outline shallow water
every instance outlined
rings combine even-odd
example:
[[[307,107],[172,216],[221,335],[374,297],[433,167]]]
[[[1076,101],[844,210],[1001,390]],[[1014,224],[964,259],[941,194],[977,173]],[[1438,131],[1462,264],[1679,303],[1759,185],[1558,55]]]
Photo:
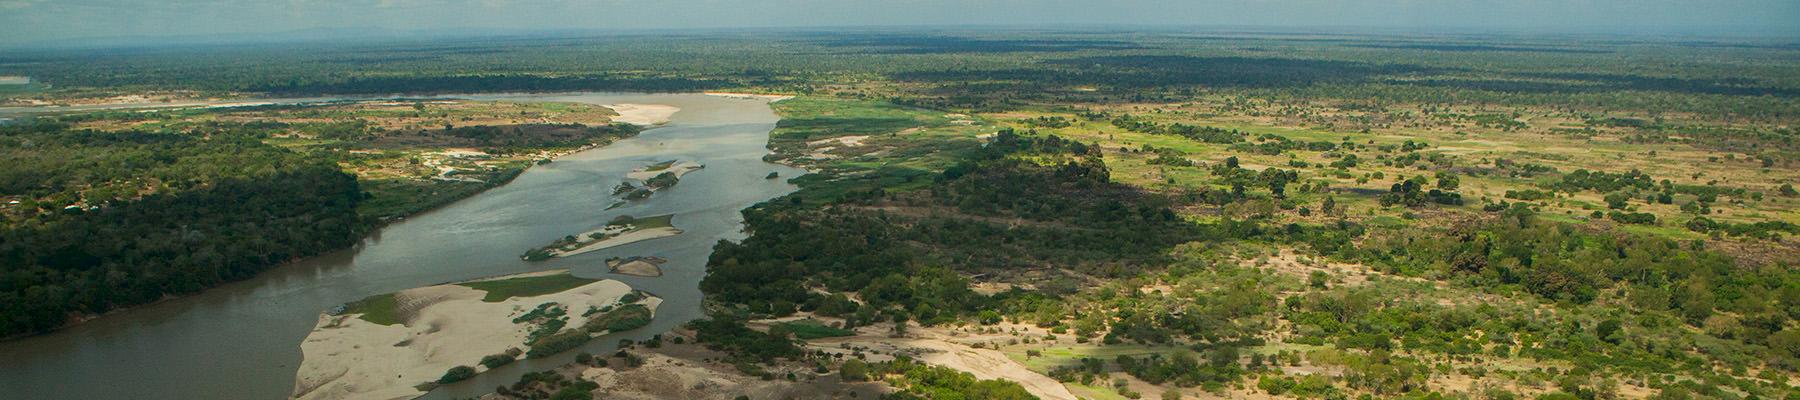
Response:
[[[613,104],[665,104],[680,107],[670,123],[628,139],[531,168],[509,184],[381,229],[356,247],[273,269],[256,277],[191,296],[121,312],[46,335],[0,343],[0,397],[28,399],[70,398],[281,399],[290,394],[301,357],[299,346],[324,309],[371,295],[478,277],[565,268],[579,276],[620,280],[664,298],[654,322],[646,328],[598,338],[584,350],[595,353],[609,352],[620,338],[643,339],[701,316],[699,284],[710,249],[719,241],[743,238],[739,210],[795,190],[785,179],[763,179],[771,170],[790,178],[804,171],[761,161],[769,133],[777,119],[764,101],[686,94],[449,95],[484,100],[536,100]],[[650,216],[671,213],[685,234],[536,263],[520,262],[518,254],[564,236],[590,230],[619,215]],[[707,165],[648,200],[610,210],[612,188],[633,168],[667,159],[695,160]],[[555,357],[517,362],[433,392],[426,398],[473,397],[515,380],[524,373],[570,362],[576,350]],[[603,261],[611,256],[667,257],[662,277],[637,277],[608,273]]]

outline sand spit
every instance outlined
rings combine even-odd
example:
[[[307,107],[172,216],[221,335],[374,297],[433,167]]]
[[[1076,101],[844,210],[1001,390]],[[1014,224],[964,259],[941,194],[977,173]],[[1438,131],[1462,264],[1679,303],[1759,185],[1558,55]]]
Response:
[[[321,315],[315,329],[301,344],[303,356],[292,397],[296,399],[407,399],[424,394],[417,386],[440,379],[452,366],[470,366],[485,372],[478,362],[485,356],[506,353],[510,348],[523,350],[533,325],[512,322],[517,317],[544,303],[554,302],[576,311],[611,306],[633,290],[625,284],[614,280],[600,280],[570,289],[542,295],[514,297],[496,302],[482,301],[487,292],[453,283],[405,290],[394,294],[393,310],[401,323],[386,326],[362,319],[364,314]],[[646,297],[638,302],[654,311],[661,299]],[[501,277],[486,280],[511,279],[534,274]],[[580,323],[571,323],[569,329],[580,329]]]
[[[703,164],[691,161],[680,161],[660,169],[651,167],[642,167],[635,169],[625,176],[629,179],[636,180],[641,182],[648,180],[664,173],[672,173],[678,179],[689,173],[706,168]]]
[[[663,124],[669,122],[671,116],[681,109],[677,107],[666,105],[644,104],[614,104],[604,106],[620,114],[612,120],[642,126],[650,126]]]
[[[607,260],[607,264],[611,272],[619,274],[646,277],[659,277],[663,275],[660,266],[668,261],[660,257],[629,257],[621,259],[616,258]]]
[[[767,100],[772,103],[781,101],[793,98],[795,96],[783,95],[775,95],[733,92],[704,92],[705,95],[741,99],[760,99]]]
[[[627,231],[605,239],[586,243],[577,248],[570,250],[554,250],[550,251],[552,257],[565,257],[599,250],[644,241],[678,235],[684,231],[671,227],[661,227]],[[582,234],[587,235],[591,233]]]

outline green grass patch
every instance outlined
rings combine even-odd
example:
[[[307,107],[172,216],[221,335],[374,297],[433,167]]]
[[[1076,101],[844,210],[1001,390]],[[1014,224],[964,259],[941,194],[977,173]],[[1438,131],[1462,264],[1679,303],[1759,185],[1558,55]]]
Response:
[[[1094,358],[1110,361],[1121,355],[1140,356],[1171,353],[1185,349],[1181,347],[1176,346],[1118,345],[1100,345],[1078,344],[1029,349],[1040,351],[1041,356],[1027,358],[1026,347],[1014,347],[1004,350],[1008,357],[1025,365],[1028,369],[1045,374],[1055,367],[1079,364],[1082,358]]]
[[[807,340],[831,337],[853,336],[854,332],[844,329],[828,326],[816,320],[806,319],[781,323],[780,325],[785,327],[798,338]]]
[[[359,318],[372,323],[383,325],[395,325],[403,322],[398,314],[398,307],[393,293],[387,293],[368,297],[346,305],[346,313],[360,314]]]
[[[1089,385],[1084,385],[1077,382],[1063,382],[1064,385],[1080,398],[1098,400],[1130,400],[1113,389],[1105,387]]]
[[[462,283],[458,285],[468,287],[486,292],[483,302],[499,302],[514,297],[525,297],[536,296],[560,292],[582,286],[598,280],[575,277],[567,273],[552,275],[520,277],[507,279]]]

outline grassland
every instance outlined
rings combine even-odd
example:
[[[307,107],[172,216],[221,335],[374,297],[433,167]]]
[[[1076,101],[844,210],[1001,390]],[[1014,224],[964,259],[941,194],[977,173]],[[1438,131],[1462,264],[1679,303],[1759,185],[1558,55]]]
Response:
[[[372,323],[383,325],[396,325],[404,322],[398,312],[398,306],[393,292],[368,297],[358,301],[347,304],[344,313],[351,314],[360,314],[359,318]]]
[[[513,297],[528,297],[560,292],[592,283],[599,280],[581,278],[568,274],[558,274],[531,276],[525,276],[494,280],[488,280],[460,283],[460,285],[486,292],[481,301],[488,302],[500,302]]]

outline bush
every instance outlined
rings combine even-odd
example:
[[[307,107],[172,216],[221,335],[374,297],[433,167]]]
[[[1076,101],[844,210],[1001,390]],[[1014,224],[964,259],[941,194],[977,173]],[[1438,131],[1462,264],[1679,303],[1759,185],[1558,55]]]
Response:
[[[527,358],[541,358],[579,347],[592,338],[583,330],[574,330],[553,335],[543,338],[532,344],[530,349],[527,353]]]
[[[462,381],[474,376],[477,373],[473,367],[465,366],[457,366],[449,369],[436,383],[445,384]]]
[[[843,364],[840,368],[840,378],[845,381],[849,382],[858,381],[864,381],[868,379],[869,368],[867,364],[861,360],[855,359],[850,359]]]
[[[516,360],[516,356],[509,354],[494,354],[483,357],[480,361],[479,364],[491,369],[509,364]]]

